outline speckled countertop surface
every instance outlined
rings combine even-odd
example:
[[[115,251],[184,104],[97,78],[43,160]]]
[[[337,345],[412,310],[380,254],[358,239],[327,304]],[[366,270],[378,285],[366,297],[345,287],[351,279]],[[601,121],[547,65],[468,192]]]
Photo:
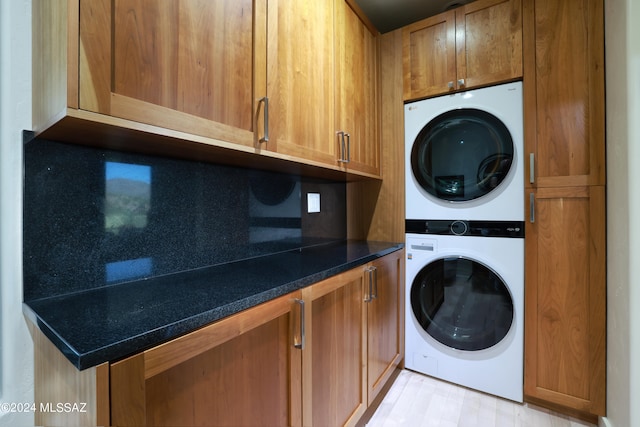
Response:
[[[403,244],[382,242],[345,241],[284,252],[226,264],[199,269],[59,296],[28,301],[24,305],[24,312],[73,364],[81,370],[109,361],[113,361],[152,347],[215,321],[361,265],[402,248]]]

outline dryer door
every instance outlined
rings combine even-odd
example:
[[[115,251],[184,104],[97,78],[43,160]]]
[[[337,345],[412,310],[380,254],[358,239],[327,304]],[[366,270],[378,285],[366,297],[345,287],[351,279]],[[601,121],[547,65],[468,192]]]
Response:
[[[435,260],[422,268],[415,278],[411,286],[410,295],[412,310],[417,321],[430,336],[448,347],[461,350],[475,351],[489,348],[500,342],[509,333],[514,317],[514,301],[505,283],[496,273],[486,266],[474,260],[462,257],[448,257]]]
[[[477,199],[499,188],[511,168],[514,158],[514,145],[512,137],[506,126],[495,116],[482,110],[466,108],[448,111],[434,118],[420,131],[413,144],[411,154],[411,165],[414,177],[418,183],[426,192],[440,200],[455,202],[462,202]]]

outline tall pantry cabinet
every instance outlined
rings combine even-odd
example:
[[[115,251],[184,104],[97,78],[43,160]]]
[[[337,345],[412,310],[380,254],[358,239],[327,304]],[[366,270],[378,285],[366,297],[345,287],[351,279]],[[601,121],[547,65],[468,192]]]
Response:
[[[527,161],[525,200],[528,218],[526,222],[525,399],[594,420],[605,414],[606,296],[604,70],[603,0],[524,0],[524,39],[525,154]]]

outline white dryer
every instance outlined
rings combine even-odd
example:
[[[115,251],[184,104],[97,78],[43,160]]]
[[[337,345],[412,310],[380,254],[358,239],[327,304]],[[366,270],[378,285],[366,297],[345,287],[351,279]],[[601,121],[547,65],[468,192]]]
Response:
[[[405,105],[406,219],[432,218],[437,219],[497,220],[524,220],[523,96],[521,82],[515,82],[408,103]]]
[[[406,256],[405,365],[408,369],[518,402],[523,401],[524,253],[524,223],[519,221],[417,221],[407,221]]]

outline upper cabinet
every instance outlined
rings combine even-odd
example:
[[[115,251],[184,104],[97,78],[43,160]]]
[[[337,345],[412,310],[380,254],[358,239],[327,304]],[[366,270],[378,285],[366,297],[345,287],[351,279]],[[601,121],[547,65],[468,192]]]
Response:
[[[313,162],[339,167],[338,159],[339,151],[333,135],[334,106],[333,97],[335,89],[333,75],[334,66],[333,43],[333,0],[307,1],[284,0],[269,1],[268,24],[269,43],[267,49],[268,56],[267,63],[268,129],[270,149],[292,156],[306,158]]]
[[[265,92],[260,61],[253,61],[255,53],[264,51],[264,30],[266,11],[261,8],[262,2],[250,0],[225,0],[213,2],[189,0],[163,2],[144,0],[117,1],[113,0],[81,0],[79,14],[79,109],[249,146],[254,146],[254,113],[260,94]]]
[[[282,165],[300,164],[375,177],[379,175],[379,152],[376,123],[376,38],[343,0],[302,1],[282,0],[159,1],[147,0],[34,0],[34,130],[38,133],[56,128],[55,138],[82,143],[92,142],[119,148],[137,149],[141,135],[145,137],[147,151],[160,151],[170,144],[173,154],[186,155],[187,147],[199,157],[215,147],[222,148],[230,161],[255,166],[255,157],[238,157],[234,150],[286,161]],[[195,145],[181,144],[180,140],[199,143]],[[157,137],[171,138],[163,144]],[[101,138],[93,137],[98,129]],[[218,162],[225,159],[212,155]]]
[[[377,122],[377,49],[376,36],[371,32],[367,23],[363,22],[345,0],[335,0],[335,79],[336,83],[335,94],[335,108],[334,145],[341,149],[339,160],[348,170],[380,175],[380,151]]]
[[[447,93],[453,91],[488,85],[521,78],[523,73],[522,40],[522,0],[478,0],[471,3],[412,24],[403,28],[403,74],[404,100],[408,101]]]
[[[603,0],[541,1],[526,1],[525,16],[525,71],[527,76],[524,87],[525,107],[525,136],[526,152],[529,156],[527,182],[531,187],[543,187],[604,185],[605,179],[604,33],[603,24]]]

